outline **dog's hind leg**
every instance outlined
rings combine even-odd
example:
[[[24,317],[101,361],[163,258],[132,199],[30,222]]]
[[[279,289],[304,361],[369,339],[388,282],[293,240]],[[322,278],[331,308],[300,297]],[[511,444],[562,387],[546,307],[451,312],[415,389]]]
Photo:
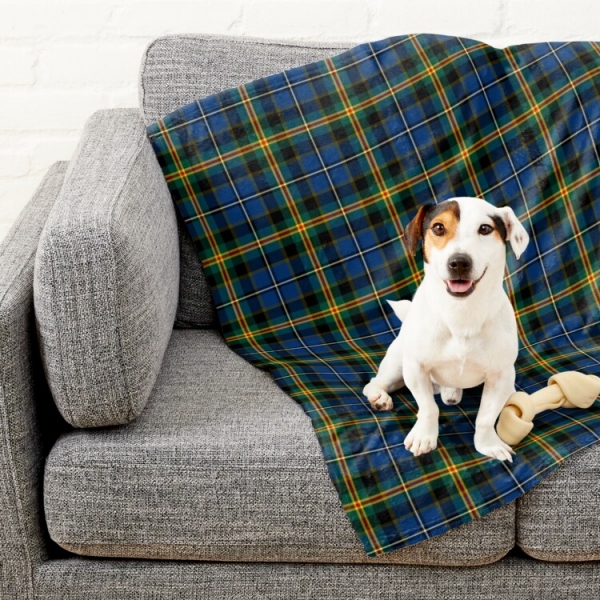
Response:
[[[403,383],[402,381],[397,385],[384,387],[377,378],[373,378],[363,389],[363,393],[367,398],[372,407],[378,410],[385,411],[393,409],[393,401],[388,392],[391,392],[402,387]]]
[[[404,384],[402,373],[402,355],[400,349],[400,345],[399,338],[396,338],[389,348],[379,367],[377,374],[363,389],[363,393],[367,398],[372,407],[378,410],[386,411],[393,409],[393,402],[389,393],[401,388]]]

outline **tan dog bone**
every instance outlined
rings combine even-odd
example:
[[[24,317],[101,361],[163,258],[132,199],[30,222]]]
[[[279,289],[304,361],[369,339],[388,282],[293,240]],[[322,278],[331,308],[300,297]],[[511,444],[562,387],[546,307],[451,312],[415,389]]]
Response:
[[[512,394],[500,415],[496,431],[501,440],[510,445],[518,444],[529,434],[533,427],[533,419],[537,414],[549,409],[566,408],[589,408],[594,402],[600,392],[600,378],[596,376],[573,371],[553,375],[548,381],[548,386],[530,395],[523,392],[516,392]]]

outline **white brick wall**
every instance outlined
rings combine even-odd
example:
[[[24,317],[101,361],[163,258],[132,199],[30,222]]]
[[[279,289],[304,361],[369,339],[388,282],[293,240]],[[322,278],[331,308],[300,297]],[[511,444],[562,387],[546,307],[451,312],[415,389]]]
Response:
[[[515,43],[549,40],[600,39],[600,2],[595,0],[396,0],[15,0],[0,0],[0,240],[51,164],[71,157],[85,121],[96,109],[137,106],[137,79],[140,59],[146,45],[155,37],[169,33],[207,33],[301,40],[361,41],[414,32],[434,32],[472,37],[499,46]]]

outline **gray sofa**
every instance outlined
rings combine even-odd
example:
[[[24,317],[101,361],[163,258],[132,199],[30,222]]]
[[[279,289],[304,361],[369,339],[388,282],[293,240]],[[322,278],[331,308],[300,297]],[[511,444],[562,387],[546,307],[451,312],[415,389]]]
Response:
[[[340,52],[341,46],[310,46],[196,36],[158,38],[145,53],[140,79],[141,110],[102,111],[90,119],[73,160],[53,166],[0,247],[0,597],[7,598],[75,599],[160,598],[507,598],[599,598],[600,590],[600,444],[576,454],[521,500],[430,541],[374,559],[366,558],[329,479],[309,418],[268,377],[228,350],[218,330],[208,288],[191,243],[175,213],[160,168],[145,136],[145,124],[194,99],[287,68]]]

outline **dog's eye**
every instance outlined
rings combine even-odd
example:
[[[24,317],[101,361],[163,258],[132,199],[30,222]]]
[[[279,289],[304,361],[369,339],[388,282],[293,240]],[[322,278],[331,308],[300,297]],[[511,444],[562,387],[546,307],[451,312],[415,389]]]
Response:
[[[494,229],[493,228],[493,227],[487,224],[484,224],[480,226],[479,230],[479,234],[484,235],[488,235],[492,233]]]
[[[441,223],[435,223],[431,228],[432,232],[437,236],[443,236],[445,232],[445,228],[443,224]]]

